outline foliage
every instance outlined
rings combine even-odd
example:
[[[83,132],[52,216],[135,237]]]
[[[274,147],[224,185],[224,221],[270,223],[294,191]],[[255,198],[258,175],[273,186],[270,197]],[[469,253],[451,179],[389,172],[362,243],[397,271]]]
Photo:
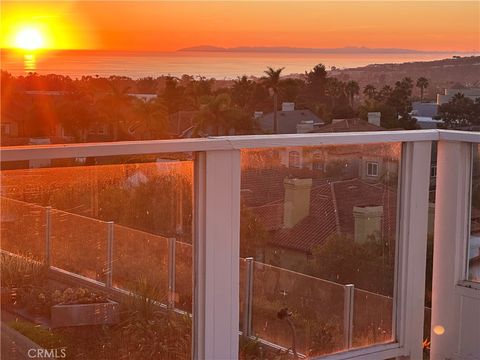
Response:
[[[339,340],[342,340],[342,334],[339,322],[323,321],[315,316],[312,318],[308,318],[305,320],[307,324],[306,325],[307,330],[310,334],[308,348],[308,356],[318,356],[322,354],[332,353],[339,348]]]
[[[29,322],[17,320],[8,323],[7,325],[11,328],[17,331],[37,344],[46,349],[52,349],[63,348],[67,347],[68,343],[63,336],[58,333],[38,325],[33,324]]]
[[[173,312],[163,310],[156,304],[154,299],[162,296],[159,286],[148,282],[144,279],[139,279],[138,285],[135,291],[135,296],[125,303],[122,315],[122,321],[116,328],[116,336],[119,336],[123,341],[121,352],[126,352],[130,359],[143,359],[147,358],[164,359],[184,359],[190,353],[192,324],[191,317],[187,314],[181,316]]]
[[[242,360],[252,360],[259,359],[263,358],[263,350],[261,344],[257,338],[254,339],[246,338],[242,336],[239,342],[239,358]]]
[[[246,206],[242,205],[241,210],[241,216],[240,237],[242,240],[240,246],[240,256],[244,258],[249,257],[253,257],[257,260],[263,260],[263,252],[269,239],[269,235],[262,222],[257,219],[252,211]]]
[[[202,109],[195,119],[196,124],[194,128],[194,136],[202,136],[210,134],[215,135],[228,135],[231,130],[248,133],[251,132],[254,126],[253,119],[247,115],[244,111],[237,107],[231,106],[231,97],[226,93],[222,93],[212,97],[209,97],[208,102],[204,105]]]
[[[63,292],[59,290],[55,290],[51,295],[52,305],[71,305],[84,304],[105,303],[108,301],[106,296],[93,292],[86,288],[66,288]]]
[[[367,121],[368,112],[381,112],[381,126],[387,128],[403,128],[408,130],[416,128],[416,119],[409,114],[412,110],[411,105],[411,100],[413,85],[413,81],[407,77],[396,82],[394,88],[389,86],[385,86],[378,92],[373,85],[367,85],[363,92],[366,97],[366,101],[359,109],[360,117]]]
[[[440,105],[438,112],[440,117],[444,122],[445,128],[452,128],[452,129],[465,127],[473,125],[480,125],[480,98],[475,101],[463,95],[465,94],[457,93],[453,97],[448,103]]]
[[[274,115],[273,122],[273,130],[274,134],[277,134],[279,129],[278,126],[277,112],[278,110],[278,94],[279,90],[280,78],[282,72],[284,68],[273,69],[272,67],[268,67],[265,72],[266,76],[263,79],[263,85],[270,91],[273,98],[273,111]]]
[[[148,77],[135,80],[121,76],[99,77],[86,76],[73,80],[67,76],[30,74],[26,76],[14,76],[2,70],[2,116],[18,121],[20,137],[53,136],[60,123],[78,142],[91,141],[146,139],[163,139],[171,137],[169,116],[180,111],[191,111],[202,112],[194,121],[195,136],[233,134],[250,134],[259,132],[253,120],[253,112],[258,111],[274,113],[274,132],[278,132],[277,112],[282,101],[295,102],[296,109],[309,109],[327,123],[333,118],[353,118],[359,114],[366,119],[366,111],[382,111],[382,127],[415,129],[415,120],[408,115],[411,109],[411,100],[413,81],[407,78],[378,90],[369,83],[363,90],[364,103],[358,109],[354,98],[361,93],[358,83],[347,76],[330,77],[323,64],[318,64],[312,69],[294,77],[282,77],[284,68],[268,67],[263,78],[256,78],[245,75],[234,80],[217,80],[200,76],[183,75],[179,78],[170,76]],[[61,92],[60,96],[27,96],[24,90],[53,90]],[[101,135],[101,139],[93,139],[90,130],[105,125],[109,127],[108,134]],[[421,77],[415,82],[422,95],[428,84],[428,79]],[[133,95],[146,93],[158,96],[148,102]]]
[[[357,243],[346,237],[336,235],[328,239],[326,243],[313,249],[314,260],[312,263],[311,273],[317,277],[343,284],[353,283],[360,288],[389,296],[393,295],[394,244],[388,241],[383,242],[376,239],[373,239],[365,243]]]
[[[419,77],[421,78],[418,78],[416,83],[416,87],[420,88],[421,94],[421,100],[423,103],[424,91],[429,85],[429,82],[427,78],[423,77]]]
[[[1,256],[1,286],[13,289],[17,289],[35,285],[43,285],[46,281],[47,268],[43,264],[36,261],[27,256],[20,256],[10,255],[2,253]]]

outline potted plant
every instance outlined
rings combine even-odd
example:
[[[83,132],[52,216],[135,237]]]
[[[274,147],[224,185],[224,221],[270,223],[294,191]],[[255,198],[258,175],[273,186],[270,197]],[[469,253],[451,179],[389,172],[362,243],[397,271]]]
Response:
[[[91,325],[104,325],[115,324],[119,322],[119,304],[109,299],[104,295],[93,292],[85,288],[68,288],[63,291],[56,290],[51,294],[52,304],[50,311],[51,315],[51,328],[62,327],[80,326]]]

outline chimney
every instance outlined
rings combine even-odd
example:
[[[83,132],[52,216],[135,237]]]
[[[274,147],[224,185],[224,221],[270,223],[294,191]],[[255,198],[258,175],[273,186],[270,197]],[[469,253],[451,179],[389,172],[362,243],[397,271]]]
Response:
[[[310,211],[310,194],[312,186],[312,179],[292,179],[286,178],[284,181],[285,194],[284,207],[284,228],[291,228],[306,217]]]
[[[380,127],[381,125],[380,118],[381,120],[381,113],[379,112],[369,112],[368,115],[368,123],[375,125]]]
[[[289,111],[294,111],[295,109],[295,103],[291,102],[283,102],[282,105],[282,111],[286,112]]]
[[[364,243],[368,241],[373,237],[377,240],[381,240],[381,234],[383,211],[383,206],[369,206],[359,207],[355,206],[353,209],[354,223],[354,241],[357,243]]]

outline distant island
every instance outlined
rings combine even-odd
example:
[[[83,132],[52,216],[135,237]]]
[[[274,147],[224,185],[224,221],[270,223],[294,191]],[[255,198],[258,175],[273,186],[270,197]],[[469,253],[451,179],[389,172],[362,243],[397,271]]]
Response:
[[[231,52],[236,53],[247,52],[270,53],[317,53],[340,54],[426,54],[461,53],[463,52],[447,51],[425,51],[408,49],[392,48],[378,48],[356,47],[328,48],[309,48],[287,47],[235,47],[229,48],[207,45],[201,45],[190,47],[182,48],[176,51],[179,52]]]

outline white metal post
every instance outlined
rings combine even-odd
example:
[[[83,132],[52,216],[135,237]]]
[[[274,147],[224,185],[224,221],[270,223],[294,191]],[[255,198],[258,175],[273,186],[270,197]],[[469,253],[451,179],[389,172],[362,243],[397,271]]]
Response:
[[[458,283],[465,278],[465,273],[469,218],[469,196],[471,149],[471,144],[466,142],[446,141],[439,141],[438,146],[434,241],[433,272],[432,307],[431,359],[465,358],[459,355],[464,350],[459,344],[461,337],[461,328],[462,308],[468,308],[463,301]],[[467,316],[475,318],[474,311]]]
[[[399,238],[397,242],[397,266],[395,280],[396,287],[394,293],[396,302],[394,309],[395,336],[404,350],[404,354],[412,359],[422,359],[423,353],[423,338],[426,258],[429,190],[430,181],[431,141],[419,141],[415,142],[404,143],[403,147],[402,158],[400,202],[399,227]]]
[[[253,299],[254,265],[254,261],[253,257],[246,257],[245,260],[245,285],[244,294],[243,325],[243,334],[246,338],[252,334],[252,323]]]
[[[44,257],[45,265],[48,267],[52,266],[51,265],[51,260],[52,251],[51,253],[52,248],[51,239],[51,226],[52,228],[51,219],[51,213],[52,209],[50,205],[45,208],[46,213],[45,232],[45,253]]]
[[[238,355],[239,327],[239,250],[240,216],[240,150],[222,150],[220,151],[209,151],[197,157],[195,176],[195,197],[196,201],[194,255],[195,266],[194,334],[194,359],[210,359],[236,359]]]
[[[112,287],[113,272],[113,252],[114,230],[114,223],[113,221],[109,221],[108,223],[107,221],[107,262],[106,281],[106,285],[107,289]]]
[[[344,346],[346,350],[352,348],[353,336],[353,325],[354,303],[354,284],[348,284],[344,286]]]
[[[175,307],[175,285],[176,271],[175,273],[176,267],[176,238],[168,238],[168,307],[172,309]]]

